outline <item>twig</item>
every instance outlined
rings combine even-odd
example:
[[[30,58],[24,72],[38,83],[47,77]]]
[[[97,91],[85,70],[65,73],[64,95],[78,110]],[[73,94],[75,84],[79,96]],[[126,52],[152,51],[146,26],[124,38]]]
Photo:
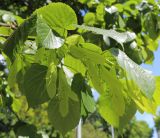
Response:
[[[14,24],[13,23],[9,24],[4,23],[0,22],[0,26],[9,27],[13,29],[17,29],[17,26]]]
[[[8,24],[7,24],[0,22],[0,26],[9,27],[11,26]]]
[[[10,35],[6,35],[0,34],[0,37],[3,37],[7,39]],[[36,39],[32,37],[28,37],[27,40],[31,40],[34,41]]]

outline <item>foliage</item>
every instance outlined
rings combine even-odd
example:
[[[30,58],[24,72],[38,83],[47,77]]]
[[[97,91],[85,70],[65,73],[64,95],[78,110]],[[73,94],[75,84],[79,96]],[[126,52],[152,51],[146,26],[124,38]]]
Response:
[[[155,123],[155,127],[158,133],[158,136],[160,136],[160,115],[159,117],[160,113],[159,111],[158,114],[159,115],[154,118]]]
[[[85,138],[111,138],[111,126],[97,113],[95,112],[90,115],[89,116],[85,122],[82,126],[82,137]],[[132,121],[125,126],[122,132],[118,132],[120,131],[117,129],[114,130],[115,134],[115,137],[120,138],[151,138],[152,133],[152,129],[150,128],[149,127],[146,122],[142,121],[138,121],[134,118],[133,117]],[[75,138],[75,132],[72,132],[71,134],[71,138]]]
[[[74,10],[69,6],[63,3],[53,3],[38,9],[29,17],[25,20],[10,13],[5,11],[0,11],[1,21],[1,25],[6,27],[0,27],[0,31],[1,35],[0,40],[2,53],[6,60],[9,71],[8,78],[8,86],[2,90],[1,94],[2,98],[2,102],[6,102],[5,98],[9,95],[10,99],[9,104],[13,113],[18,120],[14,125],[14,131],[16,135],[35,137],[41,137],[37,132],[38,128],[32,121],[27,122],[21,109],[24,106],[26,110],[35,110],[39,108],[43,111],[47,112],[49,121],[56,130],[60,131],[63,135],[75,128],[78,123],[81,116],[85,118],[88,114],[93,112],[97,109],[102,117],[109,123],[120,130],[128,123],[137,111],[150,113],[155,114],[157,106],[159,105],[158,94],[158,80],[149,72],[139,66],[138,64],[145,63],[151,64],[154,58],[153,52],[157,49],[160,30],[160,19],[158,15],[160,10],[157,2],[151,0],[148,2],[138,0],[134,1],[114,1],[102,0],[98,1],[88,0],[89,1],[81,0],[78,1],[88,9],[81,9],[83,12],[88,11],[85,15],[80,17],[77,22],[77,16]],[[95,104],[92,94],[94,88],[100,95],[99,101]],[[84,17],[84,25],[78,25]],[[28,134],[24,131],[29,130]]]
[[[124,130],[123,135],[123,137],[134,138],[132,137],[137,138],[151,138],[152,134],[152,130],[150,129],[146,123],[147,122],[141,121],[134,121],[132,122],[128,125],[127,126]]]

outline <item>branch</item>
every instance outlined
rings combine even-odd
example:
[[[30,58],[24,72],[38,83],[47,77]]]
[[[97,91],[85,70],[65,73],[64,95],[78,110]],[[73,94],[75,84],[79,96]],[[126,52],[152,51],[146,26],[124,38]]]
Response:
[[[8,24],[7,24],[0,22],[0,26],[9,27],[11,26]]]
[[[0,37],[3,37],[7,39],[10,35],[6,35],[0,34]],[[34,41],[36,39],[32,37],[28,37],[27,40],[31,40]]]
[[[17,26],[14,24],[13,23],[9,24],[4,23],[0,22],[0,26],[6,27],[10,27],[12,29],[17,29]]]

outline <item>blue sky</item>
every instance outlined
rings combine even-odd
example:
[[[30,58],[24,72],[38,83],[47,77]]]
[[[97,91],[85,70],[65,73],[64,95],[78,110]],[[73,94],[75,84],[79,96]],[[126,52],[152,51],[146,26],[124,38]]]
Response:
[[[146,69],[150,70],[154,73],[152,74],[158,76],[160,75],[160,68],[159,70],[160,66],[160,43],[159,41],[159,46],[158,50],[154,52],[155,56],[155,57],[154,61],[152,65],[142,64],[142,67]]]

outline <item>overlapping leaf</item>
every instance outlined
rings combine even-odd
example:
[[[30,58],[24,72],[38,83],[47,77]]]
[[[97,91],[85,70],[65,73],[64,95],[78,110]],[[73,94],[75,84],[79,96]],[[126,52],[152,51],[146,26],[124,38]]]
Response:
[[[105,39],[109,37],[115,40],[116,41],[121,44],[134,40],[136,37],[135,33],[129,32],[123,32],[121,33],[114,30],[113,29],[109,30],[102,29],[94,27],[92,27],[81,25],[74,25],[77,27],[85,30],[94,32],[94,33],[103,35],[103,36],[105,42],[107,40]]]
[[[26,84],[22,86],[24,86],[24,92],[27,98],[28,103],[30,107],[32,107],[43,103],[49,100],[49,99],[46,87],[46,79],[47,67],[42,65],[36,64],[32,64],[30,68],[28,68],[24,76],[24,84]]]
[[[116,49],[112,49],[112,52],[115,56],[117,60],[117,61],[122,68],[127,72],[128,79],[130,80],[130,79],[134,81],[134,82],[147,97],[152,98],[153,93],[155,89],[155,81],[154,76],[151,74],[152,73],[144,69],[140,66],[138,65],[129,58],[125,53],[120,50]]]
[[[36,11],[39,15],[42,15],[48,25],[58,33],[62,36],[66,36],[66,30],[71,30],[76,29],[71,25],[73,24],[77,24],[77,20],[75,12],[67,5],[63,3],[52,3],[48,5],[41,8]]]
[[[85,76],[86,70],[86,69],[83,63],[79,60],[75,58],[70,55],[66,55],[64,59],[64,65],[70,69],[73,73],[80,73],[84,76]]]
[[[106,95],[102,95],[99,100],[98,104],[99,106],[98,108],[101,115],[104,119],[115,127],[118,127],[119,125],[119,117],[116,113],[112,105],[111,99],[112,98]],[[118,105],[117,108],[119,108]],[[117,105],[119,104],[118,102]]]
[[[94,62],[92,63],[100,64],[104,64],[105,62],[105,58],[100,54],[102,53],[100,48],[93,44],[89,43],[82,43],[81,46],[77,47],[79,46],[74,46],[70,47],[70,54],[74,57],[83,61],[84,60],[88,60]]]
[[[160,101],[159,97],[160,93],[160,77],[158,77],[160,76],[156,77],[156,87],[153,97],[154,98],[157,105],[160,105]]]
[[[59,79],[58,84],[58,95],[52,99],[50,103],[49,102],[48,113],[49,119],[53,125],[55,129],[59,130],[64,134],[68,131],[74,128],[78,124],[80,117],[80,103],[77,94],[72,91],[70,86],[69,85],[67,81],[64,73],[62,69],[59,69],[58,72]]]
[[[74,75],[71,87],[73,91],[75,91],[79,97],[79,98],[81,101],[81,115],[84,115],[83,112],[90,112],[90,113],[94,112],[95,108],[95,102],[93,98],[91,88],[87,85],[85,80],[80,73],[78,73]]]
[[[46,48],[51,49],[53,49],[58,48],[62,46],[64,41],[63,39],[54,35],[52,29],[47,25],[42,16],[38,16],[37,21],[37,35],[40,45],[41,45]]]
[[[23,61],[21,57],[19,57],[21,56],[17,54],[16,57],[16,59],[13,63],[10,68],[10,72],[8,77],[8,81],[9,85],[11,88],[15,85],[16,81],[16,77],[18,72],[22,69],[24,65],[23,66]]]
[[[15,60],[15,56],[14,55],[15,51],[21,51],[19,50],[23,48],[19,48],[24,45],[24,43],[28,36],[34,32],[35,32],[36,19],[36,15],[34,15],[32,16],[26,20],[23,24],[19,26],[17,30],[15,30],[13,34],[8,38],[4,45],[3,52],[4,50],[4,52],[9,58],[12,62]]]
[[[57,86],[56,88],[57,82],[57,68],[54,63],[51,63],[48,69],[46,77],[46,86],[47,84],[46,88],[47,86],[47,91],[50,98],[53,98],[56,94],[56,92],[57,88],[56,90]]]

